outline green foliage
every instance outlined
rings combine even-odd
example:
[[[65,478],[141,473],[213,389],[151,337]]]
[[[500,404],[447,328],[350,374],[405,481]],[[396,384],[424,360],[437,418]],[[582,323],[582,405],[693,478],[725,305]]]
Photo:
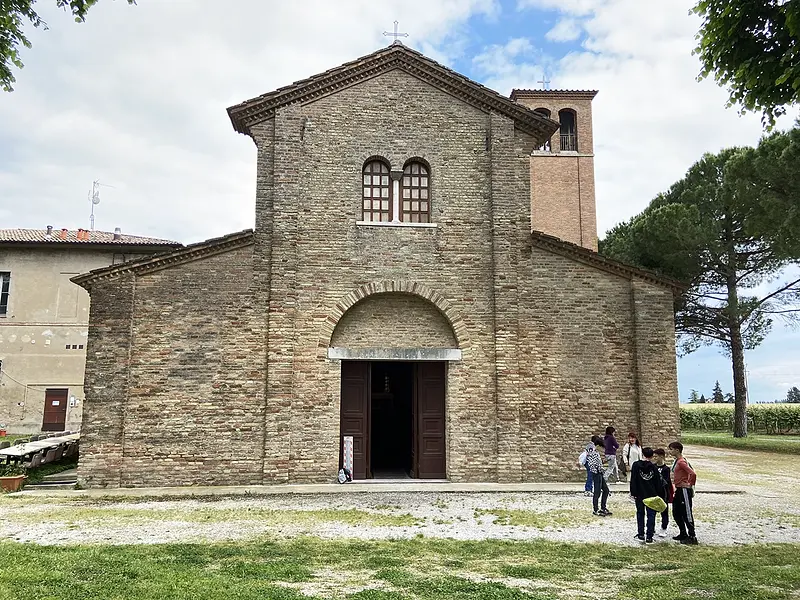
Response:
[[[63,459],[57,462],[49,463],[28,471],[27,473],[28,477],[26,481],[26,485],[38,483],[43,480],[46,476],[63,472],[77,467],[77,460],[73,459]]]
[[[732,546],[703,545],[687,549],[676,544],[657,544],[635,553],[628,547],[605,544],[571,544],[539,540],[526,542],[438,540],[345,541],[302,538],[298,540],[204,544],[104,545],[57,546],[0,542],[0,600],[16,598],[147,599],[300,599],[341,598],[386,599],[417,598],[450,600],[523,599],[554,600],[581,597],[601,597],[684,600],[706,597],[722,600],[791,598],[800,584],[800,547],[796,544]],[[372,567],[374,556],[389,556],[402,567]],[[390,589],[374,589],[376,581]]]
[[[720,385],[719,381],[717,380],[713,389],[712,394],[712,403],[725,403],[725,398]]]
[[[760,345],[770,331],[775,318],[796,319],[800,313],[800,278],[782,279],[786,267],[800,260],[800,178],[796,175],[800,161],[800,127],[790,131],[775,133],[762,139],[757,148],[729,148],[714,155],[706,154],[677,182],[666,192],[657,196],[643,212],[609,231],[600,249],[607,256],[687,282],[688,289],[676,302],[676,326],[681,353],[690,353],[702,345],[717,344],[731,357],[737,413],[737,435],[746,435],[746,396],[744,370],[744,352]]]
[[[22,466],[15,464],[11,464],[7,465],[0,465],[0,477],[13,477],[25,474],[25,470]]]
[[[784,114],[786,105],[800,102],[800,0],[699,0],[693,11],[704,20],[697,36],[698,45],[694,51],[702,62],[701,79],[712,74],[718,83],[727,87],[730,93],[729,105],[738,104],[743,111],[762,112],[762,122],[769,126],[773,125],[777,116]]]
[[[15,80],[12,71],[12,66],[19,68],[24,67],[19,54],[20,47],[31,48],[31,44],[23,30],[25,24],[30,23],[33,27],[47,29],[47,25],[34,8],[36,0],[1,0],[0,5],[0,87],[5,91],[12,91]],[[55,0],[57,6],[70,13],[76,22],[84,22],[87,11],[99,0]],[[135,0],[127,0],[129,4],[135,4]]]
[[[800,403],[800,390],[795,385],[788,390],[786,400],[787,403]]]
[[[762,434],[749,435],[745,438],[735,438],[730,432],[692,431],[684,431],[681,436],[682,443],[688,444],[748,451],[769,452],[779,454],[789,454],[796,455],[800,450],[800,436],[792,435],[781,435],[769,436]]]
[[[800,405],[774,404],[776,405],[759,404],[748,407],[748,431],[766,434],[786,434],[791,432],[800,433]],[[733,431],[734,417],[734,412],[730,406],[707,405],[702,407],[680,408],[681,426],[683,430],[706,431]]]
[[[698,390],[692,389],[689,396],[689,402],[692,403],[698,403],[699,399],[699,395],[697,391]]]

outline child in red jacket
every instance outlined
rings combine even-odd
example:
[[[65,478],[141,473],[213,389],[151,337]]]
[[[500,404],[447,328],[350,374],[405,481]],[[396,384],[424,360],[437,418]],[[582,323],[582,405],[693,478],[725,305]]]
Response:
[[[675,494],[673,500],[673,517],[680,530],[680,534],[672,538],[683,544],[694,545],[698,543],[695,533],[695,526],[692,509],[693,493],[693,487],[696,482],[696,474],[683,456],[683,447],[681,443],[676,441],[669,444],[669,452],[675,459],[672,468],[672,477],[675,488]]]

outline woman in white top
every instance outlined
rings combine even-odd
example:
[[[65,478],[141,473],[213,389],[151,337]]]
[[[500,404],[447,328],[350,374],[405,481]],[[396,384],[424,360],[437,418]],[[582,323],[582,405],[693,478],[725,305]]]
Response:
[[[630,473],[633,465],[636,461],[643,460],[642,449],[638,437],[635,432],[630,432],[628,436],[628,442],[623,446],[622,453],[622,457],[625,467],[626,473]]]

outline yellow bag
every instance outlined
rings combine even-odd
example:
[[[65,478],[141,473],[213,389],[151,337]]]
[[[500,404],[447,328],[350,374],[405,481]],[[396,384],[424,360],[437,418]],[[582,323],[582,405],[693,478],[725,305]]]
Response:
[[[667,509],[667,504],[664,499],[658,496],[650,497],[643,500],[644,505],[659,513],[660,513]]]

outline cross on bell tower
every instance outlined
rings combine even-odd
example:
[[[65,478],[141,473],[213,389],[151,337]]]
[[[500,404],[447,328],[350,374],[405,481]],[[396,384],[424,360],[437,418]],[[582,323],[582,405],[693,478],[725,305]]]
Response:
[[[547,79],[546,75],[543,75],[543,79],[536,82],[539,84],[542,84],[542,89],[545,90],[549,90],[551,81]]]
[[[383,32],[383,35],[386,36],[394,37],[393,43],[399,43],[398,37],[409,37],[409,33],[404,33],[398,32],[399,23],[396,19],[394,22],[394,32]]]

